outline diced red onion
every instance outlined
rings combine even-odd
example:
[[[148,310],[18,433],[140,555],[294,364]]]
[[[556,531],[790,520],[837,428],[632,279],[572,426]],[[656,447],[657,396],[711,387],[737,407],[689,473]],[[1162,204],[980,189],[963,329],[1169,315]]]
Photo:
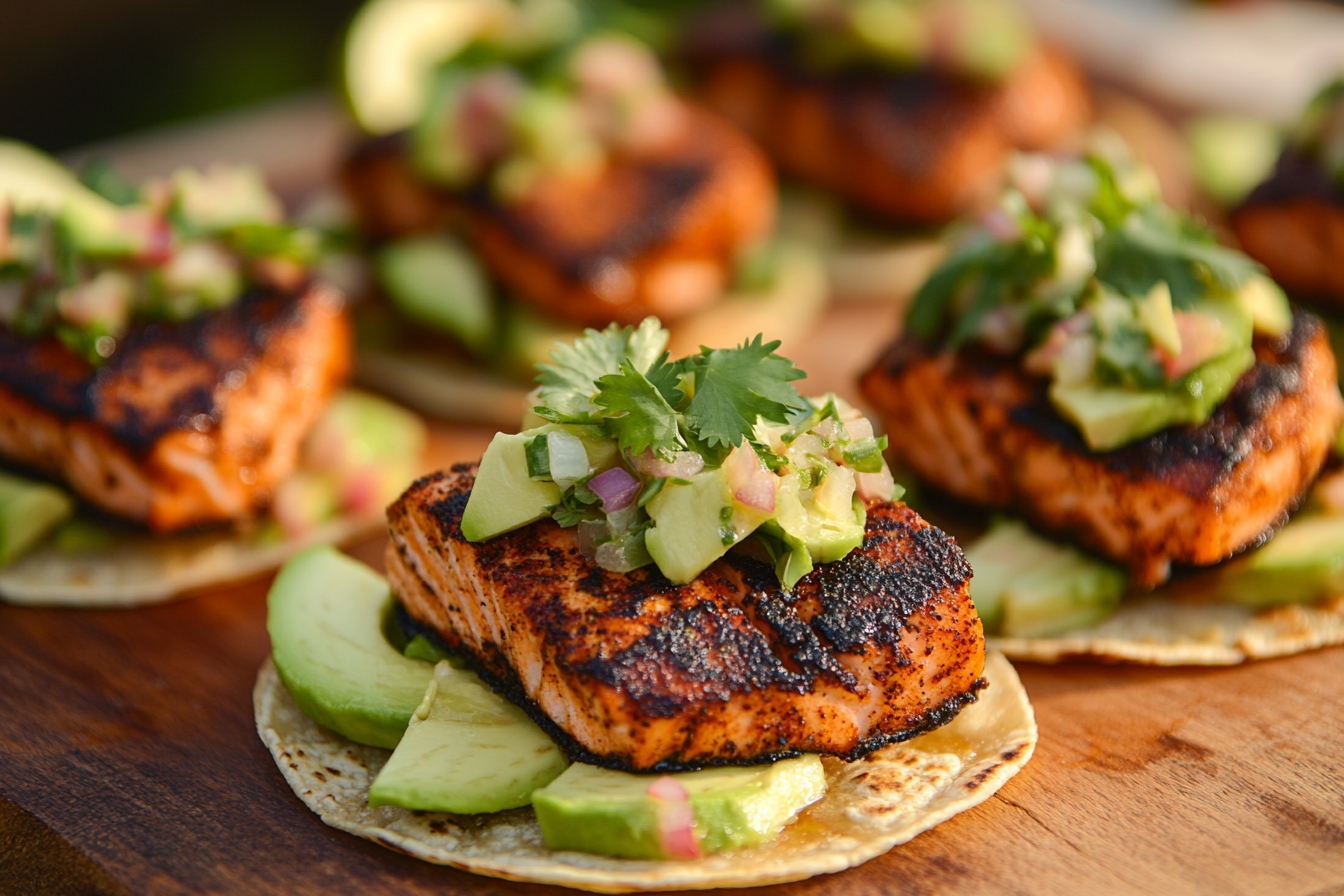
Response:
[[[610,533],[609,526],[605,522],[598,520],[581,520],[577,526],[577,536],[578,546],[582,554],[590,560],[595,560],[596,554],[595,539],[607,537]]]
[[[630,458],[631,467],[643,475],[655,478],[667,478],[671,477],[688,479],[702,471],[705,465],[703,457],[695,452],[677,452],[671,462],[659,458],[650,448]]]
[[[1022,232],[1016,221],[1003,210],[998,208],[992,208],[984,213],[981,217],[981,223],[998,242],[1005,243],[1017,242],[1022,236]]]
[[[771,513],[775,511],[778,477],[764,468],[751,445],[745,442],[731,451],[722,468],[735,500],[748,507]]]
[[[659,803],[658,824],[659,841],[664,853],[668,858],[681,859],[697,859],[702,855],[694,827],[694,813],[685,787],[677,780],[669,776],[664,776],[655,780],[648,789],[648,796]]]
[[[626,508],[636,500],[641,489],[641,483],[622,467],[615,467],[595,476],[587,482],[590,490],[602,500],[604,510],[608,513]]]
[[[375,466],[364,466],[351,471],[342,485],[340,499],[342,510],[350,514],[361,516],[368,515],[380,509],[382,501],[382,485],[380,471]]]

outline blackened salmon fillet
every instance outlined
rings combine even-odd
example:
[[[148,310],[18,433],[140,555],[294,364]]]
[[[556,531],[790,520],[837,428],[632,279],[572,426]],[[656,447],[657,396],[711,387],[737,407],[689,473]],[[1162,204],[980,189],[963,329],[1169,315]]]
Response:
[[[882,416],[893,450],[921,478],[953,495],[979,505],[1017,511],[1045,530],[1078,541],[1128,567],[1134,584],[1150,588],[1168,580],[1172,564],[1211,565],[1267,538],[1287,517],[1321,469],[1344,416],[1333,357],[1322,322],[1298,310],[1290,333],[1279,339],[1256,339],[1256,361],[1203,425],[1173,427],[1106,453],[1090,451],[1075,428],[1054,411],[1046,393],[1046,380],[1025,375],[1017,365],[982,352],[941,352],[911,336],[900,336],[862,377],[863,392]]]
[[[968,589],[971,572],[956,542],[901,504],[871,503],[864,545],[842,560],[822,565],[785,593],[768,563],[733,551],[686,585],[673,585],[652,565],[627,574],[604,571],[582,556],[573,530],[545,520],[479,544],[465,541],[459,524],[474,481],[476,467],[464,465],[417,481],[389,510],[388,574],[394,591],[413,618],[437,631],[451,648],[466,655],[481,675],[531,714],[575,759],[628,770],[664,770],[769,760],[801,751],[853,757],[948,722],[983,687],[984,640]]]
[[[1344,197],[1344,187],[1332,181],[1315,161],[1290,148],[1282,154],[1271,177],[1256,188],[1231,215],[1231,225],[1244,250],[1267,268],[1276,282],[1295,295],[1320,301],[1337,310],[1344,310]]]
[[[920,223],[941,223],[992,199],[998,189],[1005,157],[1011,149],[1042,150],[1065,145],[1089,121],[1091,105],[1084,77],[1068,57],[1053,48],[1042,48],[1000,84],[983,83],[924,67],[901,72],[877,67],[819,72],[804,65],[792,38],[772,32],[761,20],[737,7],[724,6],[692,28],[685,50],[699,81],[698,96],[757,140],[781,170],[834,191],[855,205],[891,219]]]
[[[467,221],[475,246],[491,272],[524,301],[567,321],[600,327],[614,320],[633,325],[651,314],[669,322],[714,302],[730,284],[739,254],[771,230],[776,212],[776,182],[766,157],[734,125],[694,104],[680,104],[680,125],[665,139],[637,154],[618,155],[597,175],[545,178],[519,201],[501,202],[483,185],[455,194],[433,187],[416,176],[407,161],[404,142],[386,137],[355,150],[344,167],[343,182],[364,227],[377,238],[391,238],[431,230],[457,219]]]
[[[301,442],[349,371],[352,343],[342,297],[329,288],[312,285],[290,294],[256,290],[224,308],[185,321],[139,324],[126,335],[105,365],[96,369],[52,337],[30,341],[0,326],[0,458],[64,481],[87,502],[161,533],[243,518],[266,506],[276,485],[295,469]]]

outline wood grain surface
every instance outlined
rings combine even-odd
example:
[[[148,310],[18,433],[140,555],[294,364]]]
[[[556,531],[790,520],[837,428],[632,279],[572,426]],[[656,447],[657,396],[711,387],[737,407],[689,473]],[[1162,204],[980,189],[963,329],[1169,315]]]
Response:
[[[158,607],[129,611],[71,611],[0,608],[0,894],[539,894],[546,888],[495,881],[423,863],[327,828],[293,796],[255,734],[250,699],[253,678],[269,649],[265,628],[265,581],[255,581]],[[791,894],[939,894],[1208,893],[1319,896],[1344,893],[1344,648],[1233,668],[1169,670],[1097,665],[1019,666],[1038,715],[1042,738],[1033,762],[989,801],[859,869],[775,889]],[[893,328],[890,310],[842,308],[795,355],[818,391],[833,388],[853,397],[852,375]],[[486,428],[438,426],[432,443],[432,466],[477,457],[492,434]],[[353,547],[360,558],[380,566],[381,537]]]

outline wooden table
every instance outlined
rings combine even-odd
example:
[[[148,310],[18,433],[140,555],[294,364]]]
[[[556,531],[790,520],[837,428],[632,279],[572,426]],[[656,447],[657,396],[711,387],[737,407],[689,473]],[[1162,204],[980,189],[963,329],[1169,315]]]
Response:
[[[541,893],[545,888],[492,880],[420,862],[326,827],[290,791],[255,733],[251,704],[253,677],[270,648],[264,626],[266,581],[255,581],[158,607],[129,611],[61,611],[0,606],[0,894],[358,894],[362,895]],[[1036,709],[1042,737],[1033,762],[989,801],[856,870],[778,888],[794,894],[1004,894],[1207,893],[1327,896],[1344,890],[1344,647],[1234,668],[1170,670],[1097,665],[1019,666]],[[273,160],[262,166],[294,192],[331,163],[343,127],[325,99],[308,97],[243,117],[106,147],[137,177],[218,154]],[[806,342],[784,349],[813,375],[801,387],[855,397],[854,376],[896,329],[891,308],[849,306],[836,309]],[[492,434],[488,428],[438,425],[433,433],[431,466],[478,457]],[[352,548],[362,560],[381,566],[382,538]]]
[[[260,580],[159,607],[130,611],[59,611],[0,606],[0,894],[430,894],[540,893],[543,888],[495,881],[419,862],[325,827],[290,791],[255,734],[251,705],[253,676],[270,649],[264,627],[266,582]],[[783,887],[795,894],[1147,893],[1332,894],[1344,892],[1344,648],[1233,668],[1170,670],[1097,665],[1020,666],[1040,721],[1041,741],[1033,762],[989,801],[859,869]],[[832,316],[809,343],[792,351],[819,390],[836,389],[852,396],[852,375],[895,326],[891,311],[849,307]],[[434,464],[478,456],[492,434],[486,428],[438,426],[433,441]],[[352,548],[361,559],[379,564],[382,538]]]

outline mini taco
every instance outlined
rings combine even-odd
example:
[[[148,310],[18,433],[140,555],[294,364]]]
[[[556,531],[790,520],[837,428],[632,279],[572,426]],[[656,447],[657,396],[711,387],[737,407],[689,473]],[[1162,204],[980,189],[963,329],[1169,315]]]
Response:
[[[376,398],[338,392],[350,365],[349,327],[341,294],[312,275],[323,248],[320,232],[283,223],[281,206],[255,171],[237,166],[178,172],[170,179],[131,186],[103,170],[94,191],[35,149],[0,142],[0,458],[11,470],[0,482],[0,596],[35,603],[136,603],[264,571],[314,538],[344,538],[376,522],[382,499],[417,461],[424,437],[421,423]]]
[[[984,655],[979,621],[967,594],[970,572],[955,542],[904,507],[868,421],[834,396],[805,400],[791,383],[803,374],[759,339],[669,362],[665,332],[647,320],[638,329],[611,327],[556,350],[542,375],[536,427],[495,437],[481,461],[420,479],[389,510],[388,581],[329,551],[308,552],[283,569],[268,599],[273,662],[262,669],[254,696],[260,733],[295,791],[329,823],[421,857],[493,875],[608,891],[749,885],[796,879],[861,863],[984,798],[1029,759],[1036,733],[1025,694],[1005,659]]]
[[[511,425],[525,407],[526,379],[556,341],[577,338],[585,326],[636,322],[653,313],[669,323],[674,348],[688,352],[734,333],[770,326],[788,338],[805,332],[825,298],[824,274],[814,251],[799,242],[773,239],[777,190],[767,159],[734,125],[672,91],[654,49],[672,24],[622,3],[402,3],[374,0],[356,18],[347,45],[346,77],[356,117],[371,133],[347,158],[341,177],[360,229],[368,237],[380,299],[360,313],[362,380],[450,417],[480,415]],[[418,98],[415,106],[371,89],[386,69],[372,60],[407,56],[410,47],[436,64],[397,77]],[[402,30],[405,19],[442,16],[440,42]]]
[[[1344,415],[1328,333],[1317,317],[1290,307],[1282,291],[1251,261],[1160,201],[1151,172],[1134,163],[1120,144],[1099,134],[1089,155],[1076,161],[1020,156],[1000,205],[969,228],[917,295],[902,335],[863,377],[863,391],[883,415],[896,453],[925,483],[971,504],[1019,516],[1050,537],[1077,542],[1089,553],[1041,538],[1020,523],[1002,520],[967,551],[977,573],[974,594],[987,630],[1009,655],[1044,660],[1087,654],[1154,663],[1227,663],[1336,643],[1344,638],[1333,568],[1344,540],[1344,521],[1303,502],[1329,457]]]

